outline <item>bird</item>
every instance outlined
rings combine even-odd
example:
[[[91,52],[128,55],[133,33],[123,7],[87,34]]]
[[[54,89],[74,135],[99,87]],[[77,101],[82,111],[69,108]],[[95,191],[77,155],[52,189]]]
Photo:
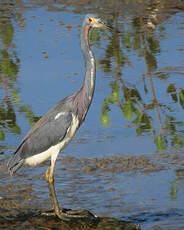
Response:
[[[12,155],[7,165],[7,166],[11,176],[20,168],[24,165],[35,166],[49,159],[50,157],[50,164],[45,173],[45,177],[48,184],[52,202],[54,207],[54,214],[61,219],[64,217],[75,217],[79,216],[77,212],[73,212],[59,207],[54,186],[54,169],[57,158],[59,154],[67,145],[72,139],[76,132],[83,122],[89,109],[94,94],[96,73],[95,66],[95,59],[89,44],[89,33],[92,28],[104,28],[112,30],[112,28],[106,25],[101,18],[93,14],[87,14],[84,18],[80,32],[80,44],[84,59],[85,71],[84,79],[82,85],[77,92],[61,100],[43,116],[41,117],[24,138],[16,150]]]

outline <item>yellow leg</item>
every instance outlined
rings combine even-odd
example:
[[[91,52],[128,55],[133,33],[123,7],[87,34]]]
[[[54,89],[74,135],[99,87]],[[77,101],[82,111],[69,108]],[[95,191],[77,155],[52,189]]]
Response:
[[[69,218],[81,218],[92,217],[94,218],[93,214],[86,210],[70,210],[62,209],[60,210],[58,201],[56,195],[56,193],[54,185],[54,169],[55,163],[57,156],[56,154],[55,156],[51,157],[51,164],[46,171],[45,176],[48,183],[49,190],[50,194],[51,200],[54,206],[55,215],[61,219],[66,220]]]
[[[54,181],[54,168],[57,157],[58,154],[51,156],[51,164],[48,168],[45,175],[46,175],[46,179],[48,183],[53,183]]]
[[[58,202],[56,195],[54,184],[54,168],[57,157],[58,154],[57,154],[53,156],[51,156],[51,164],[46,171],[46,172],[45,176],[48,183],[49,190],[50,194],[51,200],[54,206],[55,213],[59,218],[60,214],[60,210]]]

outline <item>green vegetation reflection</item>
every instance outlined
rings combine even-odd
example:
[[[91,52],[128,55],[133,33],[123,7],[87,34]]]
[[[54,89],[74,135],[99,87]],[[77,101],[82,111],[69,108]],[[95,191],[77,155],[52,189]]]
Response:
[[[126,127],[134,129],[137,136],[148,134],[153,138],[157,150],[164,150],[172,147],[179,148],[183,148],[184,144],[183,134],[184,128],[184,123],[177,117],[177,113],[174,113],[176,107],[180,111],[184,109],[184,89],[177,86],[175,82],[169,83],[166,80],[170,78],[170,73],[158,70],[158,57],[161,51],[160,46],[160,41],[164,36],[165,28],[161,25],[157,24],[154,29],[150,30],[146,23],[146,19],[142,17],[136,17],[126,24],[120,23],[122,19],[121,15],[115,14],[113,16],[113,23],[114,29],[108,37],[108,43],[105,50],[105,55],[98,60],[98,65],[103,71],[105,73],[112,76],[114,80],[110,83],[111,92],[110,95],[105,98],[102,106],[101,115],[101,123],[104,127],[113,124],[112,116],[113,110],[113,104],[119,107],[122,112],[122,116],[126,119],[127,123]],[[133,53],[139,60],[143,60],[145,64],[145,68],[142,76],[137,75],[135,77],[139,83],[139,88],[130,80],[124,79],[123,68],[131,68],[134,62],[130,60],[130,54]],[[159,93],[161,83],[166,89],[163,93],[162,98]],[[96,40],[99,46],[99,40],[97,34],[90,38]],[[167,97],[167,104],[162,99]],[[157,32],[154,31],[157,27]]]
[[[0,141],[4,141],[6,137],[7,132],[14,134],[21,134],[21,129],[16,120],[16,110],[21,113],[25,113],[31,127],[34,123],[34,115],[29,105],[21,105],[21,100],[19,96],[19,90],[17,86],[18,80],[19,64],[19,58],[17,57],[13,42],[14,36],[14,28],[11,15],[13,8],[9,8],[7,4],[7,13],[4,6],[2,13],[0,9],[0,13],[1,18],[0,25],[0,42],[1,46],[0,51],[0,93],[1,97],[0,102]]]

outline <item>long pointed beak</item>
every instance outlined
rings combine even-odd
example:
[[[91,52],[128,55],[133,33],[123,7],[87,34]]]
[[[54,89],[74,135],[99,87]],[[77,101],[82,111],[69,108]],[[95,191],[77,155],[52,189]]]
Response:
[[[107,28],[105,29],[113,30],[113,28],[108,26],[104,24],[103,25],[102,27]]]

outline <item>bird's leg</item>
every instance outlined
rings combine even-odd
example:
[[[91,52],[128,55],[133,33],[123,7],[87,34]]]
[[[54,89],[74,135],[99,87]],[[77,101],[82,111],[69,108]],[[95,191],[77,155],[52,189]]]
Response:
[[[68,220],[71,218],[95,218],[95,216],[93,214],[86,210],[77,210],[63,209],[65,208],[60,209],[59,206],[54,185],[54,177],[53,175],[56,158],[51,158],[51,164],[48,168],[45,175],[46,179],[47,180],[50,194],[51,200],[54,206],[55,215],[59,218],[64,220]]]
[[[51,155],[51,164],[48,168],[45,175],[46,179],[47,180],[50,194],[51,200],[54,206],[55,213],[59,218],[60,214],[60,210],[58,202],[56,195],[54,184],[54,168],[57,157],[57,156],[52,157]]]
[[[46,172],[46,181],[47,179],[50,194],[51,200],[54,206],[55,214],[57,215],[60,211],[58,201],[57,199],[55,190],[54,185],[54,179],[52,175],[51,177],[50,171],[51,173],[50,169],[51,170],[50,166],[49,166]]]

